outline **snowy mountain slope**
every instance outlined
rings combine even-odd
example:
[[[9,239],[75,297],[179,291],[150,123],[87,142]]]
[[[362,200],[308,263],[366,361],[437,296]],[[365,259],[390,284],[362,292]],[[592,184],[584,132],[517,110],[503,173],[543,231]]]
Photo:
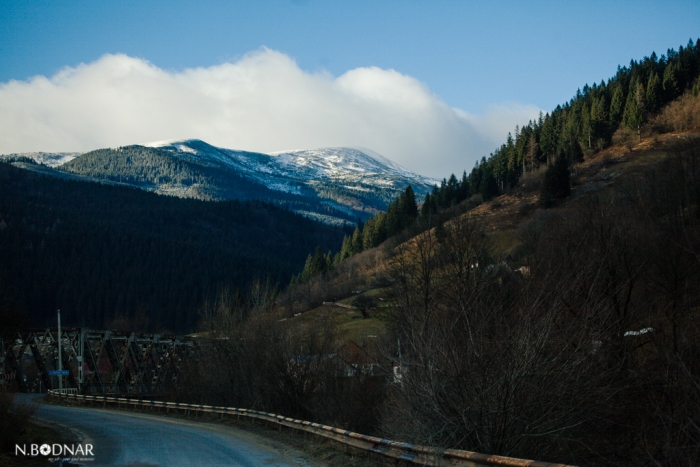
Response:
[[[74,153],[26,153],[0,157],[13,162],[16,166],[52,175],[131,186],[161,194],[210,200],[229,199],[261,199],[327,223],[352,224],[382,210],[409,185],[413,186],[417,199],[421,199],[437,181],[413,173],[369,150],[350,148],[329,148],[287,151],[270,154],[219,148],[199,139],[164,141],[110,149],[101,149],[82,154]],[[26,159],[31,159],[42,165],[29,164]]]
[[[34,160],[36,163],[48,166],[53,168],[61,165],[79,156],[82,153],[76,152],[61,152],[57,153],[43,152],[30,152],[26,153],[17,153],[4,155],[0,155],[0,161],[12,161],[22,157]]]
[[[324,179],[355,182],[380,186],[399,186],[411,181],[418,185],[431,185],[436,182],[408,171],[396,164],[376,154],[372,156],[360,150],[351,148],[322,148],[324,149],[289,151],[272,154],[279,166],[289,171],[291,176],[296,173],[300,174],[309,179]]]
[[[175,156],[215,166],[227,166],[256,179],[267,181],[274,180],[285,186],[284,180],[312,184],[316,182],[329,181],[337,183],[368,185],[383,188],[403,189],[410,184],[418,192],[423,193],[439,182],[410,172],[391,161],[374,152],[350,148],[323,148],[319,149],[286,151],[266,154],[234,150],[214,147],[200,140],[182,140],[149,143],[144,146],[159,148],[170,152]]]

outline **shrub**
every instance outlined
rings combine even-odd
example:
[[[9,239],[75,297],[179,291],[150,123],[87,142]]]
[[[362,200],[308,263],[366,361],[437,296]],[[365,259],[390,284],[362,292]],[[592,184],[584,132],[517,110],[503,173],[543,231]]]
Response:
[[[658,132],[681,131],[686,131],[700,127],[700,94],[695,96],[690,93],[688,93],[666,106],[653,122],[652,125]]]

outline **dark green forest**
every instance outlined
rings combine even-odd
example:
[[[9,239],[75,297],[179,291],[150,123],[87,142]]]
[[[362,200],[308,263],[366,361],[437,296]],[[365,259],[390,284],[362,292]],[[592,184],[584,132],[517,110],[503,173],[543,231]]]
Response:
[[[514,134],[509,134],[505,142],[491,154],[477,162],[469,174],[465,171],[460,179],[454,175],[446,179],[427,196],[421,210],[421,219],[426,220],[440,210],[453,206],[476,195],[486,201],[515,187],[523,174],[535,170],[542,165],[552,165],[557,158],[565,158],[569,164],[583,161],[584,153],[598,151],[612,144],[616,131],[627,131],[640,136],[644,126],[666,105],[688,92],[696,97],[700,91],[700,38],[694,43],[691,38],[686,47],[680,46],[678,50],[669,49],[665,55],[657,56],[655,52],[639,61],[632,60],[628,66],[620,67],[612,78],[580,88],[571,100],[535,120],[515,129]]]
[[[125,320],[146,330],[190,331],[195,328],[202,303],[223,290],[246,290],[254,280],[287,283],[293,273],[302,267],[308,253],[320,244],[325,250],[337,249],[343,237],[343,230],[320,224],[261,201],[232,201],[210,202],[157,195],[133,188],[65,180],[44,176],[3,163],[0,167],[0,302],[25,317],[24,325],[32,327],[53,324],[56,309],[61,308],[66,325],[108,326],[116,320]]]

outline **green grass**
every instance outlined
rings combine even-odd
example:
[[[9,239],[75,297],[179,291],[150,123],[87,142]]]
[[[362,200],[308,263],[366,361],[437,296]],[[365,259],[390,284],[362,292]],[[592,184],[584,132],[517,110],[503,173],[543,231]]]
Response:
[[[363,292],[359,294],[355,294],[351,296],[337,301],[337,302],[342,304],[351,305],[354,300],[360,297],[372,298],[378,300],[381,298],[388,298],[391,288],[378,288],[376,289],[368,290]]]
[[[291,326],[305,327],[318,322],[333,323],[339,339],[344,341],[351,340],[358,342],[364,341],[369,336],[383,336],[386,332],[386,311],[378,299],[387,296],[386,289],[374,289],[338,302],[346,304],[360,296],[368,296],[376,299],[380,307],[368,310],[369,318],[364,318],[359,310],[329,305],[323,305],[293,318],[287,319]]]
[[[340,337],[344,340],[351,340],[360,343],[370,336],[374,336],[376,337],[383,336],[386,332],[386,324],[382,320],[374,318],[362,319],[350,320],[338,326],[337,329]]]

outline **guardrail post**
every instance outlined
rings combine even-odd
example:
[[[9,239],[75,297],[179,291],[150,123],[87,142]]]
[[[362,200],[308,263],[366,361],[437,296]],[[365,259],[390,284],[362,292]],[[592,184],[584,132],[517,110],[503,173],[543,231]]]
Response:
[[[414,464],[425,465],[447,465],[476,467],[480,466],[495,467],[571,467],[566,465],[497,456],[492,456],[466,451],[450,449],[446,450],[377,438],[359,434],[324,425],[287,418],[278,415],[242,409],[233,409],[237,420],[242,416],[247,417],[254,426],[258,418],[264,425],[277,424],[280,433],[284,425],[289,427],[294,431],[301,431],[305,439],[310,435],[320,436],[344,445],[346,454],[358,449],[368,453],[370,457],[391,458],[394,465]],[[218,411],[215,407],[206,408],[190,404],[164,403],[156,404],[156,401],[147,401],[151,406],[164,404],[168,413],[171,406],[184,409],[188,415],[191,408],[195,413],[195,417],[199,411]],[[47,396],[62,399],[81,399],[80,396],[62,391],[50,390]],[[107,402],[114,403],[120,408],[121,399],[101,396],[104,408]],[[137,406],[144,406],[145,401],[125,398],[126,404],[133,403],[135,411]],[[230,409],[218,408],[222,420],[225,413],[229,413]],[[83,398],[84,401],[98,401],[97,397],[88,396]]]

